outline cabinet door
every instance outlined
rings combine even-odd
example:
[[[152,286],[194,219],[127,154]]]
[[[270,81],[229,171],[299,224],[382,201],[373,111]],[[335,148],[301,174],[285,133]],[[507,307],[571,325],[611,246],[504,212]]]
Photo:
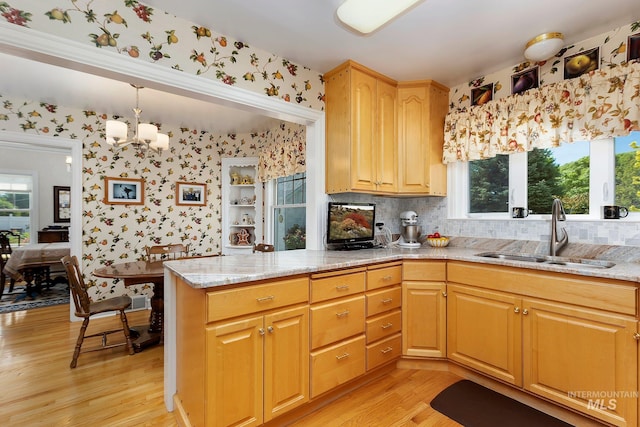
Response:
[[[353,190],[359,190],[374,191],[376,178],[376,138],[377,79],[358,70],[351,68],[351,88],[352,92],[351,125],[351,186]]]
[[[206,328],[206,410],[206,426],[256,426],[263,423],[263,338],[263,317],[259,316]]]
[[[427,125],[428,109],[425,86],[398,88],[399,118],[398,122],[399,130],[398,134],[400,161],[399,192],[428,193],[429,189],[428,175],[425,170],[427,157]]]
[[[375,189],[380,192],[397,192],[398,161],[397,134],[397,103],[396,96],[397,90],[395,86],[383,81],[378,80],[377,85],[377,136],[375,158],[377,166],[376,170]]]
[[[537,394],[616,425],[633,425],[637,417],[636,394],[627,392],[637,390],[637,342],[633,336],[636,331],[636,319],[564,304],[525,299],[523,303],[523,338],[524,388]]]
[[[450,359],[514,385],[522,386],[522,357],[521,300],[514,295],[449,284],[447,288],[447,354]]]
[[[431,81],[425,81],[404,86],[401,84],[398,89],[398,135],[399,157],[399,173],[398,192],[403,193],[439,195],[446,195],[446,167],[442,162],[444,122],[448,109],[448,91]]]
[[[265,326],[266,332],[264,370],[265,377],[264,388],[264,422],[268,421],[277,416],[308,401],[309,397],[309,339],[308,306],[297,308],[289,309],[265,316]]]
[[[403,355],[412,356],[442,358],[446,357],[446,284],[442,282],[410,282],[403,282],[402,304],[403,310]]]

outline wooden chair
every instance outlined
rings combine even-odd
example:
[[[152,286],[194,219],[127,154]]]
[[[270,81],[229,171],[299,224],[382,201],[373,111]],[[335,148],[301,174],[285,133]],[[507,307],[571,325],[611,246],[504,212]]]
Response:
[[[189,255],[189,245],[179,244],[171,244],[167,245],[150,246],[145,247],[146,255],[146,260],[151,262],[158,261],[173,260],[188,257]]]
[[[78,356],[82,352],[87,352],[111,348],[124,345],[126,346],[130,355],[134,354],[134,350],[130,334],[127,318],[124,310],[131,305],[131,298],[128,296],[119,296],[110,298],[96,302],[91,302],[83,278],[76,256],[66,256],[61,259],[66,271],[75,307],[75,315],[83,318],[83,322],[79,334],[70,366],[70,368],[76,368]],[[101,313],[109,312],[117,310],[120,314],[120,318],[123,328],[96,333],[85,337],[85,333],[91,316]],[[85,338],[97,337],[102,336],[102,343],[101,347],[81,351],[82,345]],[[107,335],[123,331],[125,338],[125,343],[107,344]]]
[[[12,254],[12,250],[10,242],[10,238],[13,237],[17,238],[19,247],[20,243],[20,234],[9,230],[0,230],[0,299],[4,292],[7,277],[4,272],[4,267],[7,262]],[[9,292],[12,292],[15,284],[15,279],[10,277],[10,285]]]
[[[253,247],[253,253],[258,252],[272,252],[276,251],[274,245],[261,243],[259,244],[254,244]]]

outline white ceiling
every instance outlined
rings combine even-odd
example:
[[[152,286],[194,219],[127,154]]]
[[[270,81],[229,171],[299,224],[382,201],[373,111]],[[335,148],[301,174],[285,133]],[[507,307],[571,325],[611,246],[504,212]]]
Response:
[[[566,46],[621,26],[640,20],[640,3],[636,0],[546,0],[524,1],[488,0],[426,0],[369,36],[359,36],[342,26],[335,17],[335,10],[342,0],[282,0],[267,2],[260,0],[231,1],[227,0],[146,0],[147,5],[173,14],[260,49],[273,53],[323,74],[349,58],[398,80],[432,79],[452,87],[523,61],[523,47],[530,38],[547,31],[564,32]],[[57,67],[34,64],[25,59],[0,54],[1,69],[0,94],[83,108],[99,109],[108,113],[126,111],[135,104],[135,90],[123,82],[110,81]],[[248,113],[145,88],[139,93],[143,119],[222,132],[248,132],[271,126],[273,121]]]

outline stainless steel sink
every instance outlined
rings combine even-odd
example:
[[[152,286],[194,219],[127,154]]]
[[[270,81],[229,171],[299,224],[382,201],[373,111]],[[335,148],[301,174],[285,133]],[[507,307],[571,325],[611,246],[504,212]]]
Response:
[[[547,264],[559,266],[564,266],[574,268],[610,268],[616,265],[611,261],[587,259],[553,256],[549,256],[533,254],[510,253],[500,252],[483,252],[475,255],[480,257],[525,262]]]

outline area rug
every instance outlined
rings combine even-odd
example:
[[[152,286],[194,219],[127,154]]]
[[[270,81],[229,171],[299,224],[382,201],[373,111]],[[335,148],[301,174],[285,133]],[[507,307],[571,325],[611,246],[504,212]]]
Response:
[[[521,427],[572,427],[571,425],[510,398],[468,380],[462,380],[442,390],[431,402],[431,407],[441,413],[466,427],[493,427],[497,426],[506,427],[514,426]]]
[[[48,289],[44,288],[40,294],[34,293],[31,295],[26,295],[26,286],[17,284],[11,293],[7,293],[8,285],[0,300],[0,313],[4,313],[31,309],[61,304],[68,304],[70,300],[67,282],[55,284]]]

